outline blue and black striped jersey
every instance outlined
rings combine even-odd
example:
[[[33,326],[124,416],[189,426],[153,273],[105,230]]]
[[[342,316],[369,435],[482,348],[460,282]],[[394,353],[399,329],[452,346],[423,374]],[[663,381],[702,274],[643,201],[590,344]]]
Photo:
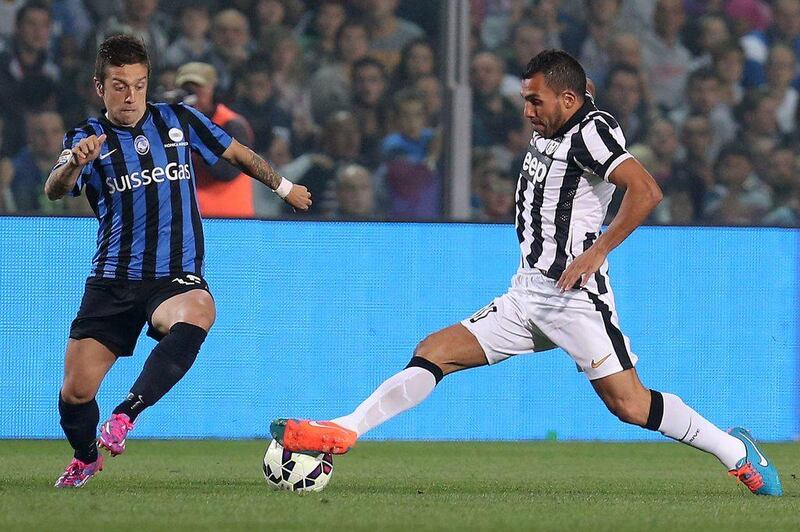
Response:
[[[92,277],[135,280],[160,278],[183,272],[203,274],[204,245],[202,225],[196,197],[191,151],[198,152],[209,165],[213,165],[232,142],[232,138],[196,109],[182,104],[148,104],[145,114],[135,126],[127,127],[114,125],[104,117],[90,119],[68,132],[64,139],[64,149],[71,149],[82,139],[92,135],[106,134],[107,138],[97,159],[84,167],[70,195],[78,196],[83,188],[99,222],[96,252],[93,259]]]

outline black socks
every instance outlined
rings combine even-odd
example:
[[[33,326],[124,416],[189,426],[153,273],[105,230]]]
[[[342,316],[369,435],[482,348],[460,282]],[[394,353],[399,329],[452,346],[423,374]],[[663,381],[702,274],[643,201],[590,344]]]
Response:
[[[147,360],[140,375],[132,387],[128,396],[122,403],[115,408],[114,414],[126,414],[132,423],[141,411],[145,408],[153,405],[167,393],[188,371],[194,362],[201,346],[207,335],[207,331],[195,325],[179,322],[172,326],[169,333],[156,345]]]
[[[58,407],[60,416],[60,424],[70,444],[75,451],[74,457],[85,463],[94,462],[98,457],[96,442],[99,419],[99,407],[94,398],[89,403],[77,404],[70,404],[65,402],[59,393]]]

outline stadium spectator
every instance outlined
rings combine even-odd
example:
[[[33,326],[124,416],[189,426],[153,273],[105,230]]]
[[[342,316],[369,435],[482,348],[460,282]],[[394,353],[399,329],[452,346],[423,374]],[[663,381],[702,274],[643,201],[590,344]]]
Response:
[[[741,127],[738,139],[744,146],[752,146],[760,142],[767,142],[773,148],[783,140],[778,124],[777,117],[778,101],[764,90],[753,90],[746,93],[736,112]]]
[[[502,92],[509,97],[518,97],[521,80],[521,76],[531,58],[547,47],[547,34],[543,28],[529,21],[525,20],[515,26],[512,30],[506,50],[500,52],[505,59],[505,68],[506,74],[503,79]]]
[[[171,24],[169,18],[158,10],[160,0],[122,0],[122,10],[106,19],[100,25],[96,34],[96,45],[98,46],[106,37],[118,34],[132,35],[139,38],[147,48],[152,67],[156,71],[165,65],[165,55],[169,44],[168,31]]]
[[[53,111],[28,112],[25,117],[25,129],[28,143],[14,156],[0,162],[0,189],[5,183],[6,191],[0,193],[5,199],[6,212],[14,212],[32,214],[90,214],[91,212],[86,203],[75,198],[66,198],[53,203],[48,200],[43,191],[44,184],[62,148],[61,144],[64,132],[64,124],[59,114]]]
[[[396,13],[400,0],[367,0],[365,15],[370,32],[370,54],[385,64],[388,71],[393,71],[400,58],[400,52],[407,43],[425,35],[423,31],[418,25],[398,17]]]
[[[515,201],[514,194],[515,184],[513,180],[494,170],[490,170],[479,176],[480,182],[480,208],[475,217],[478,221],[491,222],[502,222],[507,223],[513,221],[515,209]]]
[[[372,169],[379,164],[381,144],[386,133],[386,127],[388,116],[385,100],[388,86],[387,75],[383,64],[373,58],[364,58],[353,65],[352,89],[353,95],[352,111],[361,128],[362,134],[362,152],[365,160]]]
[[[770,49],[766,67],[767,82],[766,87],[767,92],[778,104],[776,111],[776,118],[781,134],[788,135],[794,133],[796,126],[796,116],[798,109],[798,90],[791,85],[795,77],[796,60],[791,48],[783,44],[777,44]]]
[[[618,32],[613,35],[609,42],[609,54],[611,61],[611,67],[618,65],[622,65],[633,68],[640,71],[642,70],[642,56],[641,49],[642,47],[640,39],[633,33]]]
[[[253,26],[256,40],[262,42],[270,37],[273,32],[283,30],[289,29],[286,17],[287,13],[285,3],[281,0],[257,0],[253,9],[255,17]]]
[[[742,83],[745,59],[744,52],[737,42],[730,41],[712,51],[712,70],[720,81],[720,102],[729,105],[732,109],[741,102],[744,94],[744,89]]]
[[[715,164],[715,184],[708,192],[705,203],[704,216],[707,221],[725,225],[757,225],[771,205],[769,188],[753,173],[753,165],[748,152],[735,145],[729,145],[722,149]]]
[[[486,146],[504,143],[508,133],[508,126],[519,114],[519,106],[512,102],[502,94],[501,90],[504,73],[504,65],[497,55],[491,52],[480,52],[473,59],[471,69],[471,82],[473,90],[473,144],[477,146]]]
[[[165,66],[173,68],[177,68],[186,62],[209,62],[211,58],[212,43],[208,36],[211,28],[211,22],[208,5],[204,3],[190,3],[183,6],[179,13],[180,34],[169,46],[165,53]]]
[[[382,158],[384,162],[380,171],[388,193],[389,206],[388,213],[392,216],[409,219],[437,218],[441,213],[441,199],[442,189],[441,178],[437,168],[440,156],[441,142],[440,136],[429,125],[423,96],[412,89],[404,89],[395,95],[392,104],[392,122],[396,131],[385,138],[382,145]]]
[[[255,216],[252,179],[222,158],[212,166],[208,166],[198,154],[193,153],[192,157],[195,170],[197,200],[201,214],[205,217],[226,217],[249,218]],[[177,71],[176,84],[194,96],[194,107],[204,114],[215,124],[221,127],[231,136],[245,145],[253,145],[253,132],[245,119],[214,99],[217,77],[214,67],[206,63],[192,62],[184,65]]]
[[[282,168],[296,177],[296,182],[305,185],[315,196],[318,200],[315,204],[318,212],[328,215],[336,211],[335,183],[336,173],[341,166],[354,163],[362,164],[361,151],[362,136],[359,126],[353,114],[348,111],[339,111],[330,115],[323,124],[319,150],[305,153]]]
[[[767,182],[771,188],[773,201],[770,210],[764,217],[763,224],[773,226],[796,227],[800,226],[800,182],[798,178],[800,171],[798,164],[796,150],[788,146],[782,146],[774,150],[770,159],[770,170],[766,175]]]
[[[717,49],[732,40],[732,36],[727,23],[722,16],[714,15],[707,15],[688,23],[685,29],[686,35],[691,44],[689,49],[695,57],[692,62],[692,70],[696,70],[702,68],[710,67],[712,62],[712,51]]]
[[[436,62],[435,51],[429,42],[423,38],[412,40],[404,46],[401,52],[399,63],[395,69],[392,84],[393,92],[415,85],[416,80],[424,76],[436,74]]]
[[[696,205],[693,199],[694,189],[690,183],[682,179],[675,179],[668,184],[663,189],[664,196],[662,201],[653,213],[651,221],[658,224],[679,225],[689,225],[697,223],[697,212]]]
[[[647,133],[651,119],[646,103],[643,99],[643,82],[640,73],[634,68],[621,64],[615,66],[610,70],[606,79],[606,85],[601,95],[601,107],[611,113],[622,126],[626,134],[626,142],[631,145],[643,140]]]
[[[426,113],[428,117],[429,123],[432,127],[436,127],[440,125],[443,100],[443,88],[441,80],[437,77],[433,75],[428,75],[417,79],[414,88],[423,95]]]
[[[693,115],[684,120],[681,132],[681,136],[685,150],[684,162],[677,167],[676,176],[676,181],[682,181],[690,192],[694,213],[702,212],[704,204],[706,191],[714,185],[714,178],[713,163],[718,151],[714,144],[710,121],[706,115]]]
[[[214,66],[218,76],[218,90],[223,93],[227,93],[233,85],[233,74],[246,64],[250,57],[253,47],[248,20],[241,12],[235,9],[230,8],[217,13],[213,18],[211,34],[211,38],[214,45],[209,63]]]
[[[691,55],[681,42],[680,37],[685,21],[685,13],[681,0],[657,0],[653,16],[654,33],[643,40],[643,64],[645,68],[655,104],[667,111],[679,107],[691,63]]]
[[[23,99],[30,103],[32,95],[23,86],[26,79],[46,77],[53,81],[58,81],[60,77],[60,70],[49,51],[50,40],[52,29],[52,18],[47,4],[32,0],[16,11],[14,36],[7,49],[0,54],[0,115],[4,116],[8,123],[22,124],[24,119],[20,103]],[[7,148],[15,152],[24,144],[23,128],[10,128],[8,132]]]
[[[343,3],[339,0],[322,0],[313,14],[313,21],[303,41],[305,62],[309,71],[314,71],[323,66],[336,62],[337,34],[346,20],[347,14]]]
[[[652,163],[647,168],[659,185],[664,186],[672,180],[675,176],[677,168],[682,159],[681,148],[675,126],[667,119],[658,119],[649,128],[645,144],[652,150],[653,156]]]
[[[311,98],[311,104],[313,119],[318,123],[322,123],[328,114],[349,108],[351,97],[352,66],[358,61],[366,57],[369,52],[369,40],[367,27],[359,22],[348,21],[341,28],[337,37],[337,61],[333,64],[321,68],[311,77],[308,88]]]
[[[267,152],[275,135],[279,134],[286,139],[291,139],[292,117],[280,106],[272,84],[271,73],[265,61],[261,60],[256,56],[248,63],[240,81],[239,96],[233,105],[233,109],[248,120],[254,133],[254,149],[259,152]]]
[[[618,28],[621,22],[618,16],[620,8],[621,0],[585,0],[586,18],[581,24],[570,25],[561,36],[563,48],[570,53],[582,63],[588,77],[592,78],[596,83],[603,84],[609,67],[610,58],[609,49],[610,39]]]
[[[368,169],[358,164],[348,164],[339,168],[336,177],[336,207],[335,218],[350,218],[369,219],[378,217],[375,183]]]
[[[720,82],[712,70],[708,68],[704,68],[691,73],[688,78],[685,90],[685,94],[681,105],[668,114],[671,121],[680,129],[688,116],[700,114],[709,117],[712,129],[713,147],[715,151],[732,140],[738,128],[731,108],[720,100],[719,96],[720,88]]]
[[[746,56],[746,60],[743,83],[745,87],[754,87],[763,85],[766,81],[766,65],[769,54],[769,49],[776,44],[781,43],[788,45],[795,55],[795,63],[800,55],[800,3],[796,0],[775,0],[773,4],[773,21],[771,26],[764,31],[758,30],[751,31],[740,40]]]

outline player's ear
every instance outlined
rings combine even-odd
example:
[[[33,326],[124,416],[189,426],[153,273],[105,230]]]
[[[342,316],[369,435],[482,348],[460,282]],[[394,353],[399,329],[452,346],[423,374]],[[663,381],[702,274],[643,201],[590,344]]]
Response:
[[[566,109],[572,109],[577,103],[577,97],[575,93],[570,90],[565,90],[567,91],[562,92],[562,98]]]
[[[103,83],[95,77],[93,78],[95,85],[96,91],[99,97],[102,98],[103,96],[104,90]]]

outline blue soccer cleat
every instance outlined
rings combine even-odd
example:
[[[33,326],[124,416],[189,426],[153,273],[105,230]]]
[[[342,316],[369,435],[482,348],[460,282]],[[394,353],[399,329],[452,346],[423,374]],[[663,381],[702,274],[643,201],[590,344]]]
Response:
[[[743,442],[746,450],[746,456],[737,463],[735,468],[729,471],[732,476],[736,476],[753,493],[757,495],[774,496],[781,496],[783,492],[777,469],[758,446],[749,431],[740,427],[735,427],[727,431],[734,437]]]

